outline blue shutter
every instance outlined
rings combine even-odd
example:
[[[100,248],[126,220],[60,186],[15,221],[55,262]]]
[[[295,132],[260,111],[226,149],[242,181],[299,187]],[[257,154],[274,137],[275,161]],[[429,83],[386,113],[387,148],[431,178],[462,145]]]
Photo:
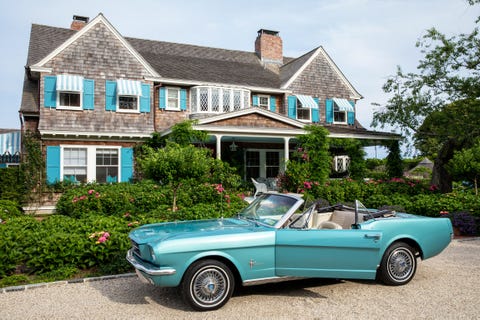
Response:
[[[46,149],[46,156],[47,182],[50,184],[60,181],[60,146],[47,146]]]
[[[276,108],[276,100],[275,96],[270,96],[270,111],[275,112]]]
[[[187,110],[187,94],[186,89],[181,89],[180,92],[180,109],[183,111]]]
[[[252,105],[254,106],[258,106],[259,100],[258,96],[257,95],[253,95],[252,98]]]
[[[159,108],[161,109],[165,109],[166,107],[166,89],[164,87],[160,87],[159,90]]]
[[[94,110],[94,80],[88,79],[84,79],[83,82],[83,109],[86,110]]]
[[[347,121],[348,125],[354,125],[355,121],[355,112],[353,111],[349,111],[351,112],[347,112]],[[355,105],[354,101],[349,101],[349,102],[354,108],[355,110]]]
[[[314,123],[318,123],[319,121],[319,99],[317,98],[313,98],[317,105],[317,108],[312,108],[312,122]]]
[[[129,182],[133,177],[133,148],[122,148],[121,151],[121,182]]]
[[[333,100],[331,99],[326,99],[326,123],[330,123],[329,124],[333,123],[334,118],[333,105]]]
[[[141,84],[142,94],[140,98],[140,112],[150,113],[150,85],[148,84],[142,84],[144,83]]]
[[[47,107],[55,108],[56,106],[57,95],[56,92],[56,76],[45,76],[44,79],[44,106]]]
[[[106,81],[105,98],[105,109],[108,111],[116,111],[117,98],[116,95],[116,85],[117,87],[116,81]]]
[[[294,119],[296,119],[296,108],[297,100],[296,96],[288,96],[288,117]]]

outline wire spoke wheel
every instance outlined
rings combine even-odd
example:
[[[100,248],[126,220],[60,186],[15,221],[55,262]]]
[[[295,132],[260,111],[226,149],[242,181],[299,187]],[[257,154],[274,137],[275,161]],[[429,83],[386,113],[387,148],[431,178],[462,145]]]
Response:
[[[412,253],[404,248],[398,248],[391,253],[388,260],[387,269],[390,276],[395,279],[399,281],[403,281],[409,277],[413,271],[414,262],[415,258]]]
[[[229,268],[221,262],[213,260],[206,260],[197,262],[189,268],[185,276],[184,282],[182,284],[182,292],[185,300],[196,310],[211,310],[216,309],[222,306],[228,301],[232,294],[234,285],[233,280],[233,276]]]
[[[408,283],[414,276],[416,271],[417,263],[414,249],[406,243],[398,242],[391,245],[386,251],[383,257],[378,271],[380,280],[389,285],[402,285]]]

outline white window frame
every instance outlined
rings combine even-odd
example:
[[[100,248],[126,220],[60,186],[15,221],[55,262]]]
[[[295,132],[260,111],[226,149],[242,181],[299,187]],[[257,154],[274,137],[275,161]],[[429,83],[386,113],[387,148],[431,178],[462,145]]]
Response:
[[[121,95],[117,94],[116,101],[116,110],[117,112],[126,113],[140,113],[139,106],[140,100],[140,96],[136,95]],[[121,109],[120,106],[120,97],[135,97],[136,99],[136,109]]]
[[[250,97],[251,93],[249,90],[241,88],[224,87],[210,86],[198,86],[190,88],[190,101],[192,113],[209,113],[220,114],[222,113],[240,110],[250,107]],[[219,102],[218,111],[212,110],[212,89],[218,89],[219,97]],[[207,94],[207,110],[201,110],[201,97],[200,90],[205,90],[206,88]],[[224,92],[229,91],[229,106],[228,110],[224,110]],[[235,92],[240,92],[239,104],[235,104]]]
[[[270,95],[258,95],[258,107],[261,107],[267,110],[270,110]],[[266,104],[262,104],[261,101],[262,98],[264,98],[268,101],[267,102]]]
[[[82,110],[83,108],[83,91],[71,91],[61,90],[57,90],[56,95],[57,104],[56,105],[58,106],[57,109],[70,110]],[[79,94],[80,98],[80,105],[78,106],[67,106],[61,105],[61,101],[60,96],[61,93],[75,94]]]
[[[266,160],[266,156],[267,152],[278,152],[279,154],[279,173],[281,173],[285,171],[285,165],[284,150],[282,149],[261,149],[249,148],[244,151],[258,152],[259,152],[260,161],[259,164],[259,177],[260,177],[263,178],[267,178],[266,175],[267,167]],[[246,154],[246,152],[244,154],[244,166],[245,172],[247,171]],[[258,177],[253,177],[254,179]],[[271,178],[275,178],[273,177],[268,177]]]
[[[350,157],[346,155],[339,155],[333,157],[333,170],[338,173],[343,173],[348,171],[350,166]]]
[[[297,99],[296,110],[296,117],[298,121],[309,123],[312,122],[312,109],[307,107],[305,108],[300,101],[300,100]],[[299,109],[304,110],[308,110],[309,118],[310,119],[300,119],[299,116]]]
[[[181,93],[181,88],[179,87],[165,87],[165,105],[166,105],[165,109],[171,111],[180,111],[181,109],[181,96],[180,91]],[[173,90],[177,90],[177,107],[171,107],[169,104],[169,91]]]
[[[346,111],[340,111],[338,106],[334,101],[333,103],[333,123],[336,124],[347,124],[348,122],[348,115]],[[336,121],[335,118],[335,114],[337,113],[343,113],[345,121]],[[335,110],[337,109],[338,111]]]
[[[91,145],[60,145],[60,181],[64,181],[64,152],[65,148],[82,149],[87,149],[87,182],[96,182],[96,149],[116,149],[118,153],[118,173],[117,182],[122,181],[121,172],[122,165],[121,152],[121,146],[113,146]]]

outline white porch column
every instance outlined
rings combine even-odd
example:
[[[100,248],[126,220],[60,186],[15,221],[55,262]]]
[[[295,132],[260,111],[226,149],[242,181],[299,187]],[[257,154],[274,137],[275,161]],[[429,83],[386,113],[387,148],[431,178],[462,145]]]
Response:
[[[290,138],[288,137],[284,137],[284,154],[285,164],[289,159],[289,142]]]
[[[216,139],[216,157],[217,159],[221,159],[221,141],[222,135],[215,135]]]

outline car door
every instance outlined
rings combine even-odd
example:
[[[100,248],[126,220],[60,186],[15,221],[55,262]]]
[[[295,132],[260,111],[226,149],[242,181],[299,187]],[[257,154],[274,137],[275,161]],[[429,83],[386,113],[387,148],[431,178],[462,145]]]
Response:
[[[381,258],[380,249],[382,241],[382,232],[373,230],[349,229],[350,230],[313,229],[309,230],[279,229],[276,234],[275,265],[277,276],[319,277],[325,278],[375,279],[376,270]]]

